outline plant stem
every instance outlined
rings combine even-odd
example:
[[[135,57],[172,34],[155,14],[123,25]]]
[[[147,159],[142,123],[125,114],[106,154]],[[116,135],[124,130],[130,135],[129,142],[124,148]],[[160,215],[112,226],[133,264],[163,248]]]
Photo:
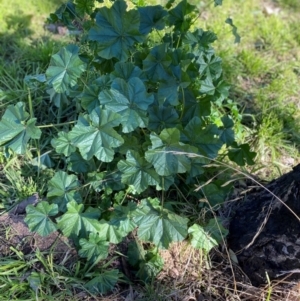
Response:
[[[63,123],[52,124],[44,125],[36,126],[39,128],[48,128],[53,127],[66,125],[71,124],[73,124],[77,121],[72,121]]]
[[[162,196],[161,203],[162,209],[164,206],[164,202],[165,194],[163,188],[162,190]],[[162,176],[162,187],[164,187],[164,179]]]
[[[31,94],[29,87],[28,89],[28,101],[30,114],[30,118],[34,118],[33,108]]]
[[[182,106],[181,111],[180,120],[182,120],[182,118],[185,112],[184,113],[185,103],[185,99],[184,90],[181,86],[182,96]]]

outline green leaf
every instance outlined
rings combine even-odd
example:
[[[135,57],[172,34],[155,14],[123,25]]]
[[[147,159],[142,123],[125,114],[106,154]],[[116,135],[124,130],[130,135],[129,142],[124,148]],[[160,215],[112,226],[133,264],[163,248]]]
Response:
[[[254,159],[256,157],[256,153],[250,151],[250,147],[248,144],[244,144],[238,145],[235,143],[233,144],[232,145],[233,149],[229,149],[228,156],[230,160],[236,163],[240,166],[244,166],[246,164],[252,165],[255,164]]]
[[[161,5],[157,5],[153,6],[137,7],[140,14],[140,20],[141,18],[140,27],[140,32],[145,35],[151,33],[152,29],[163,30],[165,26],[164,17],[168,14],[166,10],[165,11]]]
[[[186,237],[187,233],[187,227],[188,219],[181,217],[170,211],[159,206],[159,201],[156,199],[150,201],[145,199],[144,199],[138,207],[135,214],[134,218],[134,222],[138,225],[138,235],[141,240],[153,242],[158,247],[167,249],[170,243],[178,241],[182,241]]]
[[[64,106],[64,105],[68,105],[70,102],[66,94],[67,93],[57,93],[54,88],[52,88],[45,91],[49,94],[50,100],[57,108],[60,108]]]
[[[74,3],[73,3],[69,1],[69,2],[63,4],[56,10],[54,14],[50,14],[50,16],[49,21],[53,23],[57,23],[57,21],[60,21],[60,23],[70,26],[74,16],[76,16],[75,6]]]
[[[206,251],[207,253],[213,248],[218,245],[218,242],[207,232],[199,225],[195,224],[189,228],[188,231],[191,237],[191,244],[194,248],[198,249],[202,249]]]
[[[209,116],[211,113],[211,98],[210,96],[206,96],[202,98],[198,99],[196,99],[194,95],[189,91],[185,90],[184,95],[180,98],[183,98],[185,102],[184,114],[183,115],[183,124],[185,125],[189,123],[193,118],[194,117],[202,117]]]
[[[123,189],[124,189],[125,186],[121,183],[121,176],[120,172],[112,171],[114,172],[104,171],[106,172],[97,173],[93,173],[89,174],[89,177],[90,183],[97,193],[98,192],[103,191],[107,192],[112,190],[116,190],[117,191]]]
[[[182,140],[187,143],[196,147],[197,147],[201,154],[205,155],[207,157],[212,158],[216,157],[223,144],[221,140],[215,136],[219,134],[218,128],[214,124],[206,125],[204,123],[200,118],[194,117],[188,124],[185,128],[183,132]]]
[[[128,151],[126,155],[126,161],[124,160],[119,161],[118,165],[118,169],[122,172],[122,183],[133,186],[137,193],[140,193],[147,189],[149,185],[158,185],[159,178],[157,174],[150,163],[149,163],[143,158],[135,151]]]
[[[228,146],[233,143],[235,139],[234,135],[234,131],[233,129],[234,123],[232,119],[228,116],[227,117],[226,115],[221,118],[223,125],[223,126],[220,130],[220,140]]]
[[[171,176],[160,176],[159,179],[160,180],[158,185],[156,185],[156,189],[158,190],[162,190],[166,191],[170,189],[169,188],[173,185],[175,181],[175,177],[170,175]]]
[[[41,83],[42,83],[46,82],[46,78],[45,74],[36,74],[34,75],[27,75],[24,77],[24,81],[28,86],[32,86],[31,85],[34,87],[35,86],[31,84],[36,84],[36,82]]]
[[[45,170],[49,168],[51,168],[55,165],[50,156],[49,155],[50,152],[49,152],[42,154],[39,156],[32,159],[30,163],[34,166],[38,167],[36,168],[38,169]]]
[[[127,234],[127,233],[120,229],[118,223],[117,226],[113,220],[107,221],[103,219],[100,221],[100,225],[99,236],[104,240],[106,240],[110,242],[111,243],[117,244],[120,243]]]
[[[194,248],[198,249],[202,249],[206,251],[208,253],[209,251],[220,243],[224,241],[224,239],[228,234],[228,230],[223,227],[220,220],[218,219],[213,218],[209,220],[209,222],[203,228],[199,225],[195,224],[188,229],[188,233],[190,234],[191,238],[191,243]]]
[[[139,269],[136,275],[140,279],[145,282],[150,282],[153,278],[157,276],[159,272],[163,269],[164,263],[163,259],[162,258],[157,251],[155,252],[147,251],[146,256],[145,254],[146,260],[141,262],[139,265]]]
[[[197,62],[199,66],[199,72],[201,76],[205,75],[211,80],[215,80],[219,78],[221,76],[222,72],[222,59],[212,53],[204,54],[203,52],[202,55],[198,57]]]
[[[210,31],[202,31],[204,30],[197,28],[193,33],[191,32],[187,32],[184,38],[185,43],[190,45],[191,49],[192,52],[198,55],[200,49],[200,55],[205,49],[206,51],[211,48],[210,44],[217,40],[217,38],[216,34]]]
[[[119,125],[121,116],[114,112],[100,109],[98,106],[96,109],[79,121],[69,134],[71,141],[79,150],[82,156],[86,160],[90,160],[94,156],[98,159],[104,162],[112,162],[114,155],[114,148],[115,148],[123,144],[124,139],[112,128]]]
[[[35,126],[36,118],[29,119],[29,115],[24,109],[25,103],[19,102],[14,106],[8,106],[0,122],[0,146],[8,147],[18,154],[25,154],[27,144],[30,139],[39,139],[41,135],[41,130]]]
[[[139,140],[138,139],[139,136],[137,132],[137,134],[135,137],[133,134],[124,136],[124,144],[121,146],[120,146],[118,150],[120,154],[126,155],[126,154],[128,150],[132,150],[137,151],[137,152],[142,151],[142,146]]]
[[[94,5],[94,0],[76,0],[76,7],[75,7],[77,14],[83,17],[85,17],[86,14],[91,15],[93,11]]]
[[[67,203],[75,199],[77,202],[81,202],[81,197],[78,191],[78,189],[80,186],[78,179],[75,175],[69,175],[65,172],[61,171],[57,171],[54,176],[48,183],[48,189],[47,198],[53,198],[52,201],[59,205],[59,210],[63,212],[65,211]]]
[[[142,280],[142,281],[146,282],[152,279],[160,272],[163,267],[164,262],[158,252],[157,248],[154,248],[154,250],[149,250],[145,251],[142,244],[137,240],[131,241],[128,245],[128,250],[127,255],[129,264],[136,269],[137,269],[136,276]]]
[[[217,97],[220,99],[217,101],[222,101],[228,97],[229,95],[229,91],[231,87],[228,83],[222,80],[218,80],[217,87],[216,85],[215,97]]]
[[[179,123],[179,116],[177,112],[174,108],[173,106],[156,105],[152,106],[148,109],[149,115],[149,123],[148,128],[156,132],[160,132],[165,128],[175,128]]]
[[[178,92],[179,86],[178,81],[174,78],[170,78],[166,81],[162,81],[160,82],[157,95],[159,102],[163,102],[168,103],[173,106],[175,106],[179,104],[178,97]]]
[[[188,175],[186,182],[188,185],[188,183],[192,183],[192,179],[204,173],[205,172],[204,167],[205,165],[209,163],[209,160],[200,156],[195,157],[191,158],[191,169]]]
[[[175,7],[169,11],[169,21],[170,25],[174,25],[176,30],[183,32],[187,31],[190,27],[192,22],[188,18],[189,14],[196,10],[195,6],[188,3],[187,0],[183,0]]]
[[[237,31],[237,27],[233,24],[233,22],[231,18],[227,18],[225,22],[225,23],[229,24],[232,28],[232,32],[235,38],[234,44],[235,43],[240,43],[240,40],[241,38]]]
[[[114,67],[115,69],[113,73],[111,74],[113,79],[118,78],[124,79],[126,82],[130,79],[135,77],[138,78],[142,79],[143,76],[142,71],[139,67],[135,66],[133,63],[129,62],[117,62]]]
[[[82,107],[90,113],[96,108],[100,105],[100,103],[98,97],[99,93],[102,91],[110,89],[111,83],[112,82],[109,75],[102,75],[102,76],[93,81],[91,84],[85,85],[83,92],[80,94],[79,98],[81,102]]]
[[[214,0],[215,6],[217,6],[222,5],[222,1],[224,0]]]
[[[211,78],[210,77],[206,77],[205,80],[201,80],[200,83],[201,83],[201,87],[199,91],[202,94],[210,95],[214,95],[215,93],[216,88]]]
[[[122,125],[124,133],[128,133],[133,131],[138,127],[145,128],[148,122],[147,113],[148,108],[153,102],[155,97],[147,95],[145,86],[141,80],[135,77],[129,79],[127,83],[125,80],[118,78],[113,81],[112,86],[112,90],[108,91],[101,92],[99,96],[100,103],[104,105],[105,109],[118,113],[121,116],[120,121]]]
[[[67,158],[68,170],[73,172],[80,173],[84,173],[91,172],[97,169],[93,158],[89,160],[84,160],[81,155],[78,152],[74,152]]]
[[[121,61],[126,61],[135,43],[140,43],[143,41],[143,37],[139,31],[140,21],[139,14],[137,10],[126,11],[127,5],[125,1],[121,0],[116,0],[111,8],[105,7],[99,8],[96,17],[96,26],[91,29],[88,36],[90,40],[98,42],[98,55],[106,59],[116,58]]]
[[[129,79],[127,83],[124,79],[115,79],[112,84],[112,88],[118,91],[124,95],[129,101],[132,106],[138,108],[142,110],[147,110],[150,104],[151,105],[154,101],[154,99],[153,95],[148,95],[147,92],[146,88],[144,84],[139,78],[135,77]]]
[[[154,98],[153,95],[148,95],[144,84],[139,78],[135,77],[129,79],[128,82],[124,82],[126,81],[122,79],[115,79],[112,84],[112,88],[123,94],[130,103],[130,105],[146,111],[150,105],[154,102]]]
[[[135,229],[137,225],[134,223],[133,218],[134,213],[136,209],[136,203],[130,202],[125,206],[115,206],[113,214],[111,218],[111,224],[112,224],[118,227],[118,228],[122,233],[126,233],[126,235]]]
[[[87,290],[92,293],[97,293],[104,294],[112,290],[119,279],[120,275],[118,270],[110,270],[102,273],[95,277],[84,285]]]
[[[39,289],[42,285],[41,277],[40,273],[35,272],[31,272],[29,276],[27,278],[27,282],[28,280],[31,289],[37,294]]]
[[[94,84],[91,83],[91,84],[85,86],[83,92],[80,94],[79,99],[80,99],[82,108],[86,110],[90,113],[91,112],[97,107],[100,105],[98,98],[98,96],[100,92],[100,88],[98,85]]]
[[[220,218],[213,218],[209,220],[209,221],[203,228],[207,234],[208,233],[212,238],[214,238],[217,243],[221,243],[223,242],[225,237],[228,235],[229,231],[222,226],[222,223]]]
[[[68,91],[69,87],[73,87],[77,84],[77,80],[86,69],[85,63],[79,58],[78,54],[79,48],[75,45],[69,45],[64,47],[57,53],[53,55],[51,59],[50,64],[46,72],[46,73],[50,86],[51,84],[56,92],[61,93]]]
[[[139,263],[140,262],[145,260],[146,251],[144,249],[141,243],[136,239],[137,240],[131,241],[129,242],[128,246],[128,250],[127,255],[129,264],[134,267],[137,267]]]
[[[217,205],[223,204],[228,194],[226,190],[221,187],[219,187],[213,183],[210,183],[202,187],[202,191],[204,195],[207,199],[209,203],[212,208],[216,208],[219,206]]]
[[[59,132],[58,135],[58,137],[52,139],[51,142],[52,145],[55,149],[57,153],[62,153],[66,156],[70,156],[70,154],[76,151],[76,147],[71,143],[69,136],[69,134],[65,132]]]
[[[42,236],[46,236],[53,232],[57,230],[56,224],[49,217],[54,216],[58,214],[58,206],[55,204],[50,204],[47,202],[43,201],[39,203],[38,203],[36,207],[32,205],[28,205],[26,208],[26,212],[27,214],[25,220],[24,220],[27,224],[31,232],[36,232]]]
[[[156,82],[162,80],[166,80],[171,77],[169,70],[170,65],[172,61],[170,57],[167,53],[169,45],[167,44],[161,44],[157,46],[156,46],[151,49],[150,53],[143,62],[143,70],[150,81]]]
[[[166,176],[173,175],[179,173],[184,173],[190,170],[191,165],[190,160],[187,155],[198,150],[196,149],[184,144],[179,142],[180,138],[180,131],[177,129],[171,128],[173,129],[164,129],[159,136],[155,134],[151,133],[150,138],[152,143],[152,147],[145,153],[145,157],[148,162],[152,163],[157,173],[161,176]]]
[[[89,238],[87,239],[83,238],[79,240],[80,248],[79,252],[79,256],[80,256],[94,263],[97,259],[97,261],[107,258],[109,249],[109,244],[108,242],[103,240],[98,234],[94,233],[90,233]]]
[[[101,227],[98,220],[100,216],[100,212],[95,209],[90,209],[83,212],[84,208],[83,204],[78,204],[74,201],[70,201],[67,205],[67,212],[63,214],[60,218],[57,219],[58,222],[57,227],[62,231],[64,235],[68,237],[73,234],[78,236],[81,232],[87,234],[88,232],[95,233],[101,231]]]

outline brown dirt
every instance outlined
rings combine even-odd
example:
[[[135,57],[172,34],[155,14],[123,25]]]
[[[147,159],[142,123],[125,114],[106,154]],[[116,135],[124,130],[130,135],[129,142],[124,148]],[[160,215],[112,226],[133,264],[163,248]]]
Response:
[[[237,264],[233,263],[227,255],[226,249],[218,250],[214,250],[207,256],[202,252],[191,247],[186,240],[185,242],[173,243],[168,250],[162,250],[161,255],[165,263],[164,268],[152,284],[155,295],[152,300],[142,286],[136,283],[130,285],[118,284],[113,293],[105,297],[93,298],[83,291],[77,291],[72,300],[107,301],[154,301],[158,300],[167,301],[211,301],[215,300],[226,301],[244,300],[261,301],[266,300],[270,287],[266,286],[257,288],[252,286],[248,278],[243,273]],[[11,254],[10,246],[27,254],[33,253],[38,249],[46,253],[51,248],[57,262],[62,262],[62,256],[66,256],[66,254],[72,254],[72,259],[76,258],[76,251],[70,244],[67,239],[61,236],[56,232],[46,237],[42,237],[35,233],[30,232],[24,220],[24,215],[11,215],[5,214],[0,217],[0,258]],[[268,301],[296,301],[300,291],[299,284],[289,284],[289,289],[282,289],[282,283],[273,283],[271,287],[272,291],[271,297]],[[116,256],[115,252],[112,256]],[[117,261],[121,261],[120,257]]]
[[[53,247],[53,251],[57,254],[66,254],[66,252],[70,253],[71,249],[67,239],[63,237],[57,232],[51,233],[48,237],[43,237],[36,233],[33,233],[29,231],[28,227],[24,221],[24,215],[16,215],[7,213],[0,216],[0,230],[2,234],[0,238],[2,242],[0,246],[0,257],[6,255],[10,253],[10,247],[12,246],[17,249],[18,249],[27,254],[35,251],[38,249],[41,251],[46,251]],[[74,248],[72,252],[75,252]]]

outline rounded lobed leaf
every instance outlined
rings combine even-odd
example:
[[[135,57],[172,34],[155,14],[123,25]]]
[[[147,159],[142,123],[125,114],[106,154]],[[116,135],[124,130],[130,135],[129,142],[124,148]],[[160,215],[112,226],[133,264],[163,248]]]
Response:
[[[80,59],[78,54],[79,48],[75,45],[69,45],[64,47],[57,53],[52,56],[50,63],[50,65],[47,70],[46,73],[49,85],[53,86],[54,90],[59,93],[67,92],[69,88],[74,86],[77,84],[77,80],[80,76],[86,69],[85,63]]]

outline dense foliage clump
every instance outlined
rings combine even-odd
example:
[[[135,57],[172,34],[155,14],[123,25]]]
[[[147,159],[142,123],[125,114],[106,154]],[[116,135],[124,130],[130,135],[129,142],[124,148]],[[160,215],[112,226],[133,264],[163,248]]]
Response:
[[[233,128],[234,122],[222,107],[228,96],[229,86],[222,78],[222,61],[210,45],[217,39],[215,33],[192,27],[197,17],[196,7],[184,0],[177,4],[170,1],[164,6],[139,6],[119,0],[107,5],[99,5],[98,1],[77,0],[64,5],[51,17],[52,21],[62,22],[70,29],[78,28],[83,31],[79,42],[68,45],[53,55],[46,73],[27,77],[26,81],[30,88],[38,85],[43,88],[49,100],[48,120],[56,118],[54,123],[48,124],[45,120],[45,108],[34,109],[30,102],[29,114],[24,103],[9,106],[0,121],[0,143],[8,153],[24,154],[28,152],[37,153],[35,165],[39,174],[51,170],[54,174],[47,184],[47,199],[36,206],[28,206],[26,220],[31,230],[46,236],[56,230],[73,239],[81,257],[86,258],[92,267],[108,256],[109,244],[118,244],[131,232],[137,230],[137,240],[128,246],[129,263],[137,269],[137,276],[144,280],[157,274],[161,268],[162,263],[156,248],[167,248],[172,242],[181,241],[189,236],[192,246],[208,251],[221,240],[226,231],[218,223],[211,213],[215,207],[222,203],[228,191],[228,186],[222,187],[225,181],[211,177],[215,170],[211,163],[221,154],[239,165],[252,164],[254,155],[247,144],[239,145],[235,140]],[[119,270],[102,270],[85,284],[88,289],[104,293],[112,288],[120,276]],[[205,207],[208,211],[207,219],[195,220],[184,214],[184,207],[187,199],[199,210]],[[144,249],[141,242],[150,242],[152,247]],[[202,188],[195,191],[196,185]],[[217,6],[222,1],[215,1]]]

